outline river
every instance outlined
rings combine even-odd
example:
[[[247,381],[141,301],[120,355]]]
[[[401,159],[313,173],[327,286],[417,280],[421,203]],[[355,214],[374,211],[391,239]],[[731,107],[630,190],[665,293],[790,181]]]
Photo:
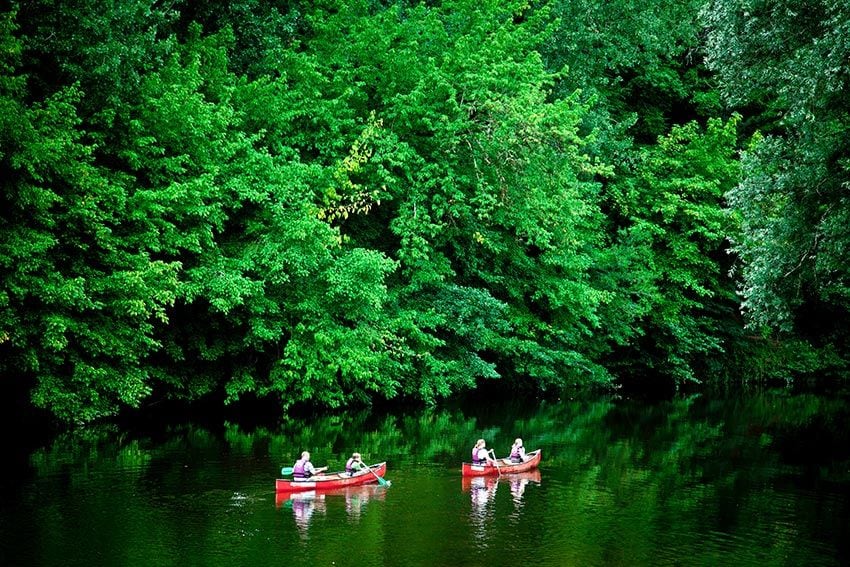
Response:
[[[175,423],[133,431],[105,425],[65,434],[7,464],[0,518],[1,565],[164,565],[311,565],[466,565],[527,564],[537,566],[596,565],[846,565],[850,560],[850,415],[845,397],[767,390],[715,398],[703,395],[651,402],[610,397],[482,404],[388,413],[364,412],[263,425]],[[351,451],[360,451],[368,462],[387,461],[389,485],[292,496],[274,494],[274,478],[305,449],[311,450],[314,464],[340,469]],[[514,477],[463,480],[459,468],[479,436],[503,456],[518,435],[529,450],[540,448],[544,457],[537,472]]]

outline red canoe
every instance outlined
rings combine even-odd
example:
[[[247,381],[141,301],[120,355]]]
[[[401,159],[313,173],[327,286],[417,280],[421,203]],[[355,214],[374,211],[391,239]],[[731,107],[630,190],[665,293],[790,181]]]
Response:
[[[364,469],[351,475],[345,472],[323,473],[304,479],[275,479],[276,492],[294,492],[336,489],[379,482],[378,477],[383,477],[386,471],[386,462],[370,465],[371,470]]]
[[[539,449],[526,454],[525,462],[517,463],[512,463],[508,458],[496,460],[496,464],[489,463],[481,465],[476,465],[464,462],[462,465],[462,476],[483,476],[511,474],[525,472],[536,468],[541,460],[541,452]]]

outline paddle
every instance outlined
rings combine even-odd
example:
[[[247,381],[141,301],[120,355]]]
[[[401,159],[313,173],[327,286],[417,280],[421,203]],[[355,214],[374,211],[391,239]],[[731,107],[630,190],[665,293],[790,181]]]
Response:
[[[383,486],[390,486],[391,483],[375,473],[374,470],[372,470],[370,466],[363,463],[364,467],[370,471],[377,479],[380,485]]]
[[[293,474],[295,468],[291,467],[284,467],[282,468],[281,469],[281,475],[285,475],[284,476]],[[322,468],[315,469],[315,473],[318,474],[327,470],[328,467],[320,467]]]
[[[494,464],[497,468],[498,476],[501,476],[501,471],[500,467],[498,463],[498,459],[495,456],[494,450],[491,449],[489,452],[492,456]]]

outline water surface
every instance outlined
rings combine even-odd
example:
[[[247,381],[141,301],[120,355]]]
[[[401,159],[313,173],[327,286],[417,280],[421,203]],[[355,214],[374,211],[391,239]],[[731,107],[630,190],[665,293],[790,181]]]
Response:
[[[4,484],[0,530],[0,564],[11,565],[486,565],[526,563],[534,565],[841,565],[849,562],[850,440],[846,399],[764,391],[717,400],[696,396],[658,403],[618,399],[517,403],[389,414],[360,413],[250,429],[231,422],[214,427],[185,423],[145,432],[100,427],[63,435],[29,455]],[[350,452],[358,449],[369,462],[387,461],[390,485],[290,496],[274,494],[274,479],[282,466],[290,466],[303,448],[312,451],[314,464],[341,468]],[[462,480],[459,465],[479,436],[504,456],[516,436],[523,436],[527,449],[541,448],[544,456],[538,472],[514,477]]]

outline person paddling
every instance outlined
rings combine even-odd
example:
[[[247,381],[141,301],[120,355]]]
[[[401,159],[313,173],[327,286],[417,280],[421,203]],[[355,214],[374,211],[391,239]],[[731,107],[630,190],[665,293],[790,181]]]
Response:
[[[316,469],[310,461],[310,453],[307,451],[303,451],[300,459],[296,461],[293,467],[293,477],[296,479],[303,479],[308,478],[326,470],[327,470],[327,467],[323,467]]]
[[[345,471],[350,475],[348,476],[353,476],[356,472],[366,467],[362,460],[360,453],[354,452],[351,457],[347,460],[345,467]]]
[[[495,464],[495,462],[490,456],[486,448],[486,441],[483,439],[479,439],[474,446],[472,450],[472,465],[483,465],[489,463]]]
[[[509,457],[512,463],[519,463],[524,462],[526,455],[525,450],[523,446],[523,442],[521,438],[517,438],[511,448],[510,456]]]

